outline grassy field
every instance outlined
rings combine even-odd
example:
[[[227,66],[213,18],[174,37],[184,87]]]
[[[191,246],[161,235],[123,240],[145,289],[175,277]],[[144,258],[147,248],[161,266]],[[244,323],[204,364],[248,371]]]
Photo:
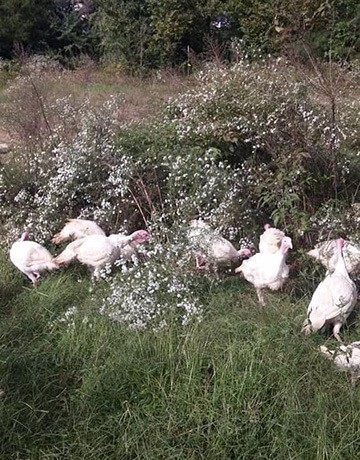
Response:
[[[304,337],[300,331],[312,292],[325,272],[310,261],[303,264],[304,248],[295,247],[290,256],[290,278],[284,292],[266,293],[267,305],[264,309],[258,304],[254,288],[236,276],[222,276],[220,280],[196,273],[192,265],[188,267],[204,312],[203,320],[182,326],[174,320],[166,328],[157,330],[132,330],[99,312],[110,279],[92,285],[86,268],[74,265],[45,276],[36,288],[10,263],[8,255],[10,236],[3,231],[0,252],[0,385],[6,394],[0,401],[0,460],[131,460],[135,459],[160,460],[233,460],[244,459],[351,460],[360,457],[360,389],[352,387],[347,376],[339,372],[319,352],[319,346],[325,342],[332,347],[337,346],[334,339],[320,333]],[[75,72],[42,74],[36,77],[36,88],[41,96],[31,91],[31,83],[24,78],[15,85],[13,91],[5,91],[14,80],[0,77],[0,132],[14,145],[28,153],[41,150],[41,140],[50,137],[43,120],[52,113],[40,113],[54,101],[69,95],[77,101],[89,99],[91,104],[100,106],[112,94],[122,94],[125,101],[118,109],[119,125],[147,119],[157,114],[168,96],[178,94],[191,85],[189,79],[166,73],[145,81],[99,71],[90,67]],[[340,333],[346,343],[359,339],[360,327],[354,314]],[[0,221],[3,230],[7,222]]]
[[[0,116],[0,141],[10,141],[10,144],[20,145],[27,142],[29,136],[38,136],[41,129],[40,119],[43,114],[41,105],[47,106],[52,104],[55,100],[69,97],[74,105],[79,104],[86,99],[90,101],[92,106],[101,106],[111,95],[121,95],[124,100],[119,106],[117,115],[118,123],[131,122],[150,118],[157,114],[168,98],[188,89],[188,79],[179,76],[174,73],[166,72],[145,80],[133,77],[129,77],[113,72],[100,71],[91,65],[74,71],[47,71],[35,72],[25,69],[21,77],[16,81],[16,73],[9,73],[0,70],[0,105],[2,109]],[[46,116],[52,126],[52,114],[46,110]]]
[[[330,363],[319,354],[318,347],[325,339],[320,333],[310,337],[301,337],[300,328],[308,299],[289,293],[269,294],[267,309],[262,309],[256,301],[254,291],[242,280],[228,277],[217,284],[202,278],[198,285],[207,310],[203,322],[181,327],[175,324],[162,331],[131,331],[101,315],[90,297],[102,287],[101,282],[91,288],[87,273],[74,267],[49,275],[35,289],[10,265],[6,254],[2,254],[0,283],[1,313],[1,386],[7,393],[0,401],[1,421],[1,458],[6,459],[242,459],[356,459],[359,451],[360,393],[351,387],[345,374],[337,373]],[[357,329],[353,325],[342,333],[346,339],[356,338]],[[63,323],[64,313],[74,305],[78,312]]]

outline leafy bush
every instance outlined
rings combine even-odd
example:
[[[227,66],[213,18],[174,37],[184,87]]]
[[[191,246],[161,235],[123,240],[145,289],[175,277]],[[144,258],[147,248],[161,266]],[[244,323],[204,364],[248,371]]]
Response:
[[[185,143],[217,147],[222,153],[222,158],[234,165],[237,183],[250,209],[259,209],[276,223],[285,227],[292,233],[300,235],[315,225],[309,220],[327,200],[336,200],[338,207],[348,207],[350,203],[357,200],[358,189],[353,174],[358,168],[357,144],[359,139],[357,105],[348,99],[353,92],[352,84],[338,88],[338,93],[328,95],[329,90],[321,76],[300,79],[298,69],[279,59],[252,63],[245,59],[228,69],[211,69],[199,74],[199,87],[182,95],[168,106],[168,120],[175,127],[178,137]],[[339,68],[331,68],[339,81],[346,76]],[[317,79],[321,80],[322,94],[315,93]],[[349,81],[357,76],[348,74]],[[320,224],[315,230],[320,231]]]
[[[107,230],[132,230],[144,225],[158,229],[175,228],[185,224],[193,217],[200,216],[233,237],[251,236],[260,229],[261,223],[270,219],[296,237],[323,234],[323,210],[336,208],[345,215],[351,216],[350,205],[358,200],[357,172],[359,168],[358,145],[358,105],[351,100],[357,76],[333,65],[330,70],[339,85],[338,91],[327,83],[322,69],[316,74],[300,73],[299,69],[280,59],[251,62],[245,58],[229,68],[213,68],[200,72],[195,87],[169,102],[162,117],[137,123],[119,125],[117,114],[124,103],[120,95],[97,108],[91,107],[89,101],[74,105],[70,98],[53,101],[35,93],[39,114],[45,118],[32,141],[17,154],[13,161],[2,166],[0,197],[2,201],[1,219],[8,230],[28,225],[36,230],[36,238],[43,241],[62,225],[65,218],[77,216],[97,219]],[[344,218],[340,227],[337,218],[326,228],[354,235],[357,226],[351,224],[351,217]]]

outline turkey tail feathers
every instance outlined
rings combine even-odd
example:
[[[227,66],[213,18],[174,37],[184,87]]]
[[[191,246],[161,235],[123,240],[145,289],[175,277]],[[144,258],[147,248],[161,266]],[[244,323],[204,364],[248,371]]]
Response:
[[[70,262],[76,258],[76,254],[72,251],[69,251],[67,247],[61,254],[54,259],[54,263],[59,267],[63,265],[69,264]]]
[[[76,240],[68,245],[57,257],[53,259],[53,262],[58,266],[66,265],[68,264],[77,258],[77,256],[76,249],[82,244],[82,240],[80,239],[81,240]]]

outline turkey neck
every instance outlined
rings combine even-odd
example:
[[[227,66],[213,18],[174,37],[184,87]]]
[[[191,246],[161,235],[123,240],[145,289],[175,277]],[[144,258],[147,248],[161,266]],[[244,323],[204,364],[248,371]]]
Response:
[[[284,257],[285,257],[285,256],[288,251],[289,247],[286,242],[282,242],[280,247],[279,251],[278,251],[281,256]]]
[[[22,234],[20,241],[28,241],[29,239],[29,233],[28,231],[24,231]]]
[[[344,243],[344,240],[340,239],[338,239],[336,245],[337,243],[337,248],[338,258],[335,269],[335,271],[339,272],[344,276],[348,278],[350,278],[349,277],[345,264],[342,251]]]

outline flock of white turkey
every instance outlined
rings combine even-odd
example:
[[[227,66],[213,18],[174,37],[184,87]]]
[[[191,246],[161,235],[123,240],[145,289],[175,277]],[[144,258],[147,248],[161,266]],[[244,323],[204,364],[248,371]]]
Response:
[[[145,230],[138,230],[128,236],[120,234],[113,234],[106,236],[104,231],[94,222],[80,219],[70,219],[63,229],[53,237],[52,242],[58,244],[64,241],[73,240],[55,259],[46,248],[35,242],[29,240],[29,231],[24,231],[20,239],[13,244],[10,250],[10,259],[14,265],[30,279],[35,287],[42,273],[56,269],[68,264],[73,261],[77,261],[88,266],[94,278],[99,279],[101,275],[101,270],[108,264],[112,264],[119,259],[130,260],[136,253],[136,246],[149,240],[150,234]]]
[[[52,242],[56,244],[71,241],[57,257],[53,257],[45,247],[29,239],[28,230],[23,233],[21,239],[13,244],[10,250],[10,259],[15,266],[28,277],[35,286],[42,273],[56,269],[73,261],[77,261],[88,266],[95,280],[100,278],[102,269],[108,264],[112,264],[118,259],[129,260],[137,254],[137,246],[150,240],[150,234],[145,230],[138,230],[128,236],[120,234],[107,235],[95,222],[81,219],[69,219],[63,229],[53,237]],[[264,233],[260,237],[259,252],[251,256],[251,250],[247,248],[238,250],[226,239],[201,220],[193,220],[188,228],[187,237],[192,248],[198,270],[212,270],[217,274],[220,267],[233,267],[236,273],[241,273],[245,279],[255,287],[258,299],[261,305],[265,305],[264,289],[276,290],[281,289],[289,275],[289,268],[286,262],[287,251],[293,247],[291,238],[276,228],[266,225]],[[322,263],[327,269],[325,277],[313,293],[302,329],[305,334],[319,330],[325,326],[331,326],[334,337],[341,343],[339,332],[357,302],[357,289],[349,274],[355,274],[360,271],[360,248],[340,238],[319,244],[307,254]],[[319,347],[322,353],[333,360],[338,369],[350,372],[353,385],[360,376],[360,342],[355,342],[347,346],[343,345],[335,352],[328,350],[326,346]]]

